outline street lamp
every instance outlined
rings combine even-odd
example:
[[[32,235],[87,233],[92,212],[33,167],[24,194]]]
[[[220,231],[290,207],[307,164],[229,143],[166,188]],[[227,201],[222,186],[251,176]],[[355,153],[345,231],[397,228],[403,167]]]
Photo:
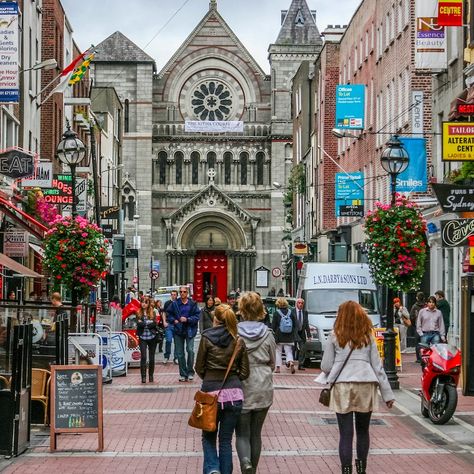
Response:
[[[391,181],[391,204],[394,205],[396,200],[396,180],[398,175],[407,169],[409,162],[409,157],[397,135],[393,135],[389,141],[386,148],[381,155],[381,164],[384,170],[390,175]],[[396,334],[394,330],[393,299],[394,292],[392,288],[387,287],[387,303],[386,312],[387,316],[386,331],[384,334],[384,367],[389,381],[392,388],[397,389],[400,387],[396,370],[395,355],[395,340]]]
[[[56,154],[61,163],[68,165],[71,171],[72,204],[72,211],[71,213],[73,217],[77,216],[76,193],[76,167],[84,158],[86,151],[85,145],[77,136],[76,132],[72,131],[68,122],[67,124],[67,130],[63,133],[63,138],[59,143],[57,147]]]

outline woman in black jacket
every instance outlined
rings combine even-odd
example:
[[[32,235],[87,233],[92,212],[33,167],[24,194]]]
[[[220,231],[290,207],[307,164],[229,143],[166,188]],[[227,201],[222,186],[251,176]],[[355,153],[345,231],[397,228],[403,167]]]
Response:
[[[275,339],[277,344],[276,349],[276,367],[275,372],[279,374],[282,361],[282,352],[284,348],[286,359],[286,364],[293,375],[295,372],[293,353],[293,348],[297,338],[297,330],[296,317],[294,313],[289,307],[288,301],[283,297],[278,297],[275,303],[276,309],[273,315],[272,324],[272,328],[275,334]]]
[[[204,457],[203,474],[231,474],[233,470],[232,455],[232,440],[234,431],[242,410],[243,400],[243,393],[242,380],[249,378],[249,360],[245,344],[237,334],[237,322],[235,314],[228,305],[219,305],[215,310],[214,314],[213,327],[203,331],[196,360],[195,369],[202,381],[201,391],[218,395],[217,431],[211,432],[202,431],[202,441]],[[235,349],[237,350],[236,355],[228,376],[223,386],[225,374]],[[217,438],[219,442],[219,449],[216,448]]]
[[[209,295],[206,300],[205,306],[202,308],[200,316],[199,325],[199,330],[201,334],[205,330],[211,328],[213,325],[213,321],[214,317],[213,314],[215,307],[215,300],[213,296]]]
[[[139,340],[139,344],[141,355],[140,365],[141,373],[141,379],[142,383],[146,383],[146,372],[147,350],[148,349],[149,382],[154,382],[155,353],[157,344],[157,323],[154,309],[152,305],[149,297],[143,297],[140,308],[137,313],[137,336]]]

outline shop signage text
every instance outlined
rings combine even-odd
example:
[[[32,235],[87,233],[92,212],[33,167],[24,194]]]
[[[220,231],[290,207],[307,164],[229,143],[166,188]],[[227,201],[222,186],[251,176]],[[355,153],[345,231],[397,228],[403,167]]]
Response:
[[[443,247],[452,247],[467,246],[469,237],[474,235],[474,219],[454,219],[450,220],[440,221],[441,227],[442,243]]]
[[[470,186],[463,186],[437,183],[433,183],[432,186],[434,192],[442,208],[446,212],[470,212],[474,211],[474,187]]]
[[[442,151],[442,160],[447,161],[470,161],[474,160],[474,124],[467,122],[443,122]]]

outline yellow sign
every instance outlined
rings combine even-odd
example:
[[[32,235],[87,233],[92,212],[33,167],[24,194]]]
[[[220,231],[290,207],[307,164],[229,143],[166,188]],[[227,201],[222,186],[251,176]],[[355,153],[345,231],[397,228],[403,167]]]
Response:
[[[474,267],[474,247],[470,247],[469,249],[470,253],[470,265],[473,265]]]
[[[379,354],[382,360],[384,359],[384,338],[383,334],[386,330],[386,328],[374,328],[373,333]],[[394,328],[396,333],[395,342],[395,363],[396,367],[401,367],[402,363],[400,347],[400,339],[398,326]]]
[[[442,160],[447,161],[474,161],[474,123],[464,122],[443,122],[442,151]]]

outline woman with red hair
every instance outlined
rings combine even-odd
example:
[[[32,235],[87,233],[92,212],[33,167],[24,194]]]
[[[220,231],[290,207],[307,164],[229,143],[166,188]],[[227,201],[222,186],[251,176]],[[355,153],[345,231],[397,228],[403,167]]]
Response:
[[[327,374],[327,382],[334,385],[332,389],[329,408],[336,413],[340,435],[339,452],[343,474],[352,474],[352,451],[354,428],[354,417],[357,437],[356,446],[357,454],[356,465],[357,473],[365,473],[370,442],[369,429],[371,414],[377,407],[377,389],[380,388],[381,395],[388,408],[392,408],[394,401],[394,396],[383,368],[379,354],[372,333],[372,322],[361,305],[353,301],[347,301],[339,306],[333,332],[327,342],[321,364],[322,371]]]

